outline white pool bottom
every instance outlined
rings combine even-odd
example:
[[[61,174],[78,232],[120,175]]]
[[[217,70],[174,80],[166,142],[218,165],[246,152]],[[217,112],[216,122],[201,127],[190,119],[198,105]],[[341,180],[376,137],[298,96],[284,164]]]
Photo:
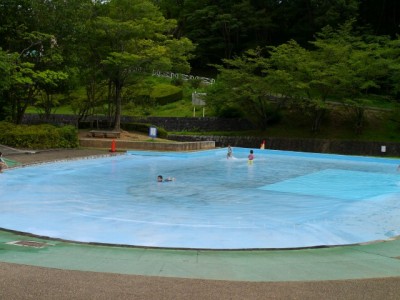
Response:
[[[255,151],[256,158],[253,165],[247,165],[247,156],[249,149],[234,148],[234,159],[226,160],[226,150],[204,151],[196,153],[164,153],[134,152],[121,156],[54,163],[9,170],[1,174],[0,189],[0,227],[40,235],[77,241],[158,247],[224,249],[274,248],[292,248],[351,244],[391,238],[400,235],[400,173],[396,172],[397,160],[392,160],[260,150]],[[176,177],[174,182],[157,183],[155,178],[159,175]]]

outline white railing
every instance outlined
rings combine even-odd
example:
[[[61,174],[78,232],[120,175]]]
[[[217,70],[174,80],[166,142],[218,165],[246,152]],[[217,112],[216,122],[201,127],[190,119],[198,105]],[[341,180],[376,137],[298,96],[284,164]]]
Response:
[[[200,80],[204,83],[207,84],[211,84],[215,83],[215,79],[211,78],[204,77],[191,75],[183,74],[179,73],[175,73],[167,71],[163,71],[153,70],[152,75],[153,76],[164,77],[173,79],[174,78],[180,78],[184,80]]]

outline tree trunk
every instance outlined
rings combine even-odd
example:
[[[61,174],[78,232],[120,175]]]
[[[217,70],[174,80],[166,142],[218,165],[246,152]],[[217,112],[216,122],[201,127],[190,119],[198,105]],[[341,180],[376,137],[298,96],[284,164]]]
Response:
[[[355,124],[355,133],[360,135],[362,133],[363,129],[364,114],[365,110],[363,107],[356,107],[355,110],[356,121]]]
[[[118,82],[115,82],[115,111],[114,126],[114,130],[116,131],[120,131],[121,117],[121,112],[122,100],[121,98],[122,86],[123,85]]]
[[[317,109],[314,114],[314,118],[312,128],[311,127],[312,132],[316,132],[320,130],[319,129],[326,111],[326,109]]]

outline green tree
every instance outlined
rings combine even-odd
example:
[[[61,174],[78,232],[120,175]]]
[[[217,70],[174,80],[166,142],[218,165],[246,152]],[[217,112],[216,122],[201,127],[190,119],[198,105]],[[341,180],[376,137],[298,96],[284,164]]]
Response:
[[[58,92],[65,92],[66,82],[72,75],[70,64],[71,60],[65,61],[67,46],[64,42],[64,38],[72,36],[74,29],[70,25],[76,20],[66,16],[71,12],[70,16],[78,13],[77,9],[73,10],[72,3],[78,4],[80,1],[63,1],[59,0],[49,1],[28,1],[18,0],[14,1],[0,0],[0,13],[1,17],[0,30],[1,34],[0,43],[7,52],[10,63],[10,80],[9,89],[3,93],[2,100],[7,106],[13,120],[17,123],[21,122],[26,109],[30,105],[35,105],[41,99],[37,97],[43,92],[48,100],[53,99],[48,92],[56,93],[55,85],[58,85]],[[61,91],[60,86],[64,87]],[[64,30],[60,28],[69,28]]]
[[[12,60],[10,56],[0,48],[0,120],[4,119],[10,114],[8,104],[7,106],[6,100],[4,96],[5,92],[10,89],[11,83],[11,69],[12,63],[11,65]]]
[[[365,111],[371,103],[370,98],[375,93],[381,93],[381,89],[389,79],[390,75],[390,68],[394,65],[392,60],[386,57],[387,49],[389,41],[388,37],[365,35],[353,32],[353,21],[349,21],[335,30],[329,27],[325,28],[318,36],[315,42],[311,42],[317,48],[316,52],[324,55],[320,58],[332,62],[331,72],[335,72],[337,80],[334,85],[335,90],[334,93],[336,99],[341,99],[343,104],[348,108],[352,119],[353,119],[356,133],[362,133]],[[330,59],[334,57],[333,61]]]
[[[11,59],[9,55],[0,48],[0,93],[4,92],[3,91],[8,89],[10,85],[11,63]]]
[[[53,110],[57,108],[59,104],[59,100],[55,97],[55,94],[59,94],[65,91],[66,86],[65,84],[68,79],[68,74],[61,71],[44,70],[36,73],[35,80],[38,88],[40,92],[40,98],[36,100],[35,106],[38,110],[43,112],[44,120],[48,120]]]
[[[327,103],[328,98],[334,94],[335,89],[335,85],[338,81],[338,75],[335,69],[335,65],[331,62],[338,58],[332,54],[331,56],[315,51],[306,50],[293,40],[277,47],[272,47],[270,60],[271,68],[268,73],[274,78],[278,76],[282,81],[280,86],[283,91],[287,85],[287,93],[291,101],[292,107],[299,109],[305,116],[309,116],[312,122],[311,129],[312,133],[318,131],[325,115],[329,107]]]
[[[197,68],[201,68],[210,63],[220,63],[221,59],[231,59],[234,55],[238,55],[248,49],[257,45],[265,45],[265,41],[271,36],[270,31],[273,26],[270,22],[272,13],[271,10],[258,10],[249,0],[231,1],[187,0],[180,5],[179,24],[181,24],[181,31],[198,45],[196,52],[197,56],[196,60]]]
[[[119,131],[120,127],[123,88],[128,84],[135,84],[135,80],[141,80],[145,75],[139,76],[141,70],[168,70],[180,72],[188,72],[190,67],[187,61],[190,57],[189,53],[193,50],[192,44],[187,38],[177,39],[173,38],[170,33],[176,25],[175,21],[165,19],[157,8],[149,1],[142,1],[134,2],[126,0],[114,0],[109,2],[109,16],[98,17],[95,23],[98,30],[97,37],[103,47],[99,52],[104,73],[110,82],[110,92],[115,106],[114,129]]]
[[[34,1],[28,0],[0,0],[0,47],[2,47],[4,51],[21,53],[19,52],[27,46],[22,36],[27,32],[34,31],[38,29],[36,26],[35,11],[33,8]]]
[[[11,64],[11,81],[10,88],[6,94],[6,97],[12,105],[12,120],[18,124],[21,123],[23,117],[28,106],[37,104],[38,96],[42,90],[47,96],[47,101],[51,100],[50,94],[55,92],[56,88],[61,86],[61,83],[67,79],[68,75],[60,69],[62,62],[62,58],[59,54],[57,48],[53,43],[54,38],[52,35],[36,32],[24,34],[27,47],[19,53],[14,53],[10,54]]]
[[[284,97],[278,97],[272,91],[271,81],[267,80],[265,70],[269,69],[269,62],[262,54],[261,48],[247,51],[244,55],[228,60],[224,60],[225,66],[216,66],[219,71],[219,74],[216,82],[207,92],[207,103],[213,107],[218,115],[225,116],[238,116],[238,114],[232,114],[232,112],[239,112],[261,129],[264,129],[279,116],[279,111],[285,101]]]
[[[231,60],[225,60],[225,67],[217,66],[220,73],[216,87],[212,89],[210,101],[218,109],[228,106],[239,108],[246,108],[246,113],[249,118],[256,118],[263,129],[268,123],[267,111],[274,99],[279,108],[284,104],[297,109],[305,116],[309,116],[311,121],[311,131],[315,132],[319,130],[326,113],[330,110],[332,100],[340,102],[348,107],[354,121],[356,131],[361,132],[363,124],[364,113],[369,103],[368,98],[375,91],[379,91],[384,84],[389,82],[389,78],[398,78],[398,49],[387,45],[397,45],[384,37],[354,35],[352,31],[353,22],[349,21],[335,30],[327,26],[312,43],[312,47],[309,51],[293,40],[276,47],[271,47],[268,54],[261,55],[259,50],[247,52],[244,56]]]
[[[382,1],[372,0],[364,0],[360,1],[359,16],[357,19],[357,24],[364,27],[368,27],[373,35],[387,35],[395,38],[399,31],[400,3],[398,0],[386,0]]]
[[[196,52],[196,58],[193,62],[196,68],[201,68],[210,63],[220,63],[222,58],[229,59],[249,49],[274,45],[278,45],[292,39],[297,41],[301,46],[308,46],[308,41],[312,39],[314,34],[326,26],[340,24],[351,18],[358,16],[360,0],[329,0],[325,1],[315,0],[247,0],[234,1],[228,0],[221,1],[203,0],[153,0],[159,5],[165,16],[176,18],[179,26],[176,34],[180,36],[186,36],[198,45]]]
[[[44,84],[38,103],[40,111],[46,116],[60,104],[68,104],[72,98],[70,92],[75,89],[79,89],[82,84],[88,64],[87,56],[86,54],[89,50],[86,40],[91,38],[91,29],[88,25],[95,16],[97,7],[103,6],[99,1],[83,0],[54,0],[50,1],[36,1],[35,7],[38,26],[41,32],[51,33],[53,37],[53,45],[51,53],[47,53],[46,60],[41,60],[42,65],[36,65],[42,71],[48,70],[51,71],[63,72],[56,76],[59,85],[56,89],[54,86],[50,89],[48,84]],[[61,99],[65,103],[60,103]],[[52,93],[48,94],[51,89]],[[67,77],[63,76],[67,73]],[[59,80],[62,76],[63,80]],[[55,94],[59,94],[55,98]]]
[[[389,79],[386,83],[390,86],[386,88],[390,89],[389,90],[388,94],[391,94],[393,98],[397,99],[397,101],[400,101],[400,36],[396,36],[398,38],[388,41],[387,46],[382,54],[383,57],[387,59],[390,63],[388,64],[390,72]]]

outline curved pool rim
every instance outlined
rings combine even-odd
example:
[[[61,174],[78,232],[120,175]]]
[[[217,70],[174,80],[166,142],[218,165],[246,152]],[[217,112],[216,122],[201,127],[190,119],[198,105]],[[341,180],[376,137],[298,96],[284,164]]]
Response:
[[[269,247],[265,248],[261,247],[247,248],[214,248],[192,247],[172,247],[145,245],[119,244],[119,243],[88,242],[41,235],[22,231],[3,228],[0,228],[2,230],[34,237],[49,239],[82,244],[99,245],[109,245],[125,247],[147,248],[164,249],[176,249],[199,250],[221,250],[225,251],[234,250],[290,250],[305,249],[326,248],[342,246],[348,246],[370,244],[399,239],[400,235],[395,235],[386,239],[380,239],[357,243],[341,244],[321,245],[292,247]],[[325,154],[272,150],[261,150],[255,149],[256,156],[262,154],[267,154],[285,156],[291,156],[295,155],[299,157],[324,159],[326,158],[345,161],[356,161],[377,163],[390,165],[391,166],[396,166],[400,163],[397,159],[372,157],[352,156]],[[139,151],[128,151],[126,155],[137,155],[164,156],[171,157],[175,156],[180,157],[190,157],[207,155],[210,153],[226,153],[226,149],[219,149],[217,150],[208,150],[196,152],[184,153],[171,153],[161,152]],[[234,148],[235,153],[240,153],[245,154],[249,150],[246,148]],[[45,163],[48,164],[53,164],[58,162]],[[10,170],[6,172],[13,172]],[[67,163],[70,160],[66,160]]]

